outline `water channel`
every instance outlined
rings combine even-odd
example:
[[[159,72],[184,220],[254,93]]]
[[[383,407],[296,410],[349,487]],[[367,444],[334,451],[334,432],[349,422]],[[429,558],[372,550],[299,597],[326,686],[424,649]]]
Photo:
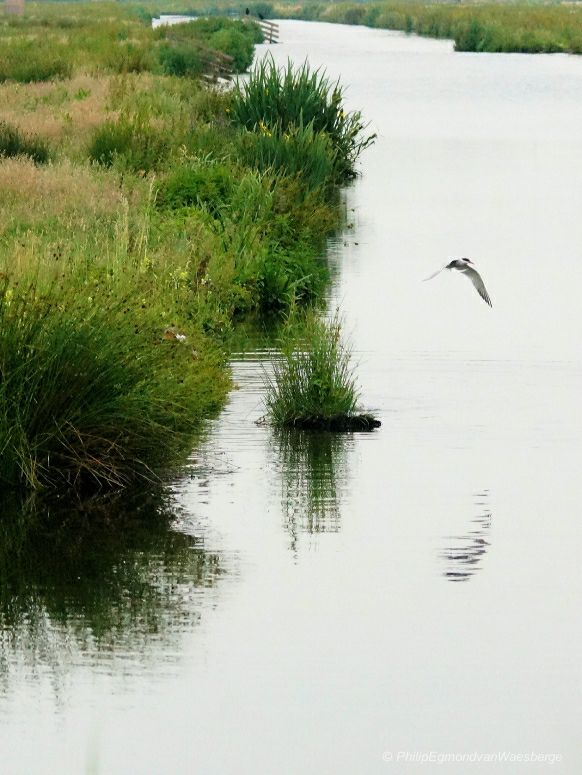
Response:
[[[378,411],[384,425],[375,433],[338,436],[303,436],[290,443],[254,422],[262,413],[262,377],[270,344],[232,360],[237,389],[171,494],[112,503],[77,547],[45,535],[42,525],[15,571],[10,565],[11,548],[24,540],[16,528],[2,537],[0,617],[0,769],[3,775],[188,775],[297,775],[400,773],[579,773],[582,766],[582,581],[581,544],[582,374],[582,61],[581,57],[453,53],[453,44],[379,30],[289,21],[280,23],[281,44],[268,48],[279,63],[308,60],[345,84],[347,105],[362,112],[379,138],[362,160],[360,178],[344,192],[348,226],[328,247],[334,275],[329,302],[340,307],[354,350],[365,405]],[[494,303],[490,310],[462,276],[445,272],[428,284],[421,280],[452,258],[467,255],[477,263]],[[443,754],[507,754],[505,760],[421,764],[413,755],[432,752]],[[509,754],[560,754],[561,762],[514,763]],[[92,524],[92,511],[74,517]]]

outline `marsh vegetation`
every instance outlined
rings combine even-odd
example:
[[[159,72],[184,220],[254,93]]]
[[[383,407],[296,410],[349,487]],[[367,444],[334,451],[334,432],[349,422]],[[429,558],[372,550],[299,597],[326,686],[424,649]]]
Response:
[[[240,49],[239,69],[247,68],[260,33],[254,25],[217,18],[152,32],[149,18],[118,6],[30,5],[24,17],[8,19],[0,33],[11,54],[2,64],[0,147],[0,485],[4,487],[89,489],[126,486],[138,480],[154,481],[183,462],[206,418],[219,409],[229,386],[227,365],[228,339],[237,321],[249,316],[304,305],[319,297],[329,274],[323,257],[326,237],[342,218],[334,186],[351,175],[359,152],[369,143],[360,115],[344,113],[341,89],[307,67],[279,71],[271,61],[264,64],[235,91],[205,87],[196,77],[197,66],[177,68],[175,54],[185,50],[194,57],[202,46],[232,54]],[[260,97],[266,79],[279,97],[269,106]],[[294,113],[278,114],[290,98]]]
[[[303,318],[298,325],[290,323],[285,330],[281,345],[281,357],[274,360],[272,377],[267,375],[266,405],[268,417],[275,427],[309,430],[371,430],[381,424],[372,414],[363,412],[359,407],[359,393],[349,345],[342,336],[340,316],[337,312],[328,322],[312,313]]]
[[[531,3],[500,3],[465,4],[447,2],[421,3],[414,0],[397,0],[392,2],[368,3],[305,3],[293,6],[282,4],[279,9],[282,16],[398,30],[436,38],[454,39],[456,50],[477,52],[582,53],[582,10],[575,3],[553,4]]]

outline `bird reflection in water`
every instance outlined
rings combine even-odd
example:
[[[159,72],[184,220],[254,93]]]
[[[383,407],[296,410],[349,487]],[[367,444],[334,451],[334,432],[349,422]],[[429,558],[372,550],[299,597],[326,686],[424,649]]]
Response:
[[[347,446],[350,442],[348,435],[325,432],[314,432],[294,430],[278,432],[274,435],[273,442],[277,455],[282,484],[282,501],[284,524],[291,540],[291,549],[296,552],[300,533],[314,534],[339,532],[340,526],[340,507],[341,493],[345,485],[347,468],[346,464]]]
[[[489,492],[486,490],[476,494],[475,506],[480,507],[481,513],[471,520],[470,528],[465,534],[447,537],[450,543],[442,552],[440,556],[445,562],[444,577],[453,582],[467,581],[480,569],[483,558],[487,552],[490,545],[490,533],[492,516],[489,506]]]

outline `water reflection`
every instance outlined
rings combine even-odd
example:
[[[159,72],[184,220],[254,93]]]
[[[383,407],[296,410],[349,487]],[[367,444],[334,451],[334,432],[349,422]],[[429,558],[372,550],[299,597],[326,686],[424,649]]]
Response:
[[[471,520],[469,531],[462,535],[449,536],[447,540],[450,542],[441,554],[441,558],[445,561],[444,577],[453,582],[467,581],[480,569],[483,558],[487,552],[490,545],[490,533],[492,516],[489,506],[489,492],[486,490],[475,495],[475,505],[479,507],[481,512]]]
[[[163,660],[171,659],[173,639],[200,620],[201,596],[211,590],[223,572],[219,556],[205,550],[203,540],[171,528],[177,516],[165,493],[100,497],[74,506],[58,502],[15,502],[3,505],[0,521],[0,677],[5,689],[14,672],[35,676],[47,667],[53,676],[66,673],[71,664],[123,657],[129,665],[163,653]]]
[[[347,471],[346,459],[348,439],[346,435],[326,432],[282,431],[274,434],[273,441],[281,474],[284,525],[290,537],[290,547],[296,551],[300,533],[314,534],[328,532],[337,532],[340,528],[340,502],[339,481],[345,486]]]

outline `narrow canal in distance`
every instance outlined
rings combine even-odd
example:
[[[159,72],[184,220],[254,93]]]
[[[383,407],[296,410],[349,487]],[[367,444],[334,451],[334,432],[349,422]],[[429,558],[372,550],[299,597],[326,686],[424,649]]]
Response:
[[[552,771],[573,775],[582,766],[582,670],[578,653],[582,630],[582,584],[579,461],[582,457],[582,306],[578,295],[582,282],[582,59],[576,57],[453,53],[452,44],[366,28],[282,21],[280,46],[267,47],[278,63],[309,61],[345,83],[348,108],[361,110],[379,137],[361,161],[362,175],[345,193],[349,227],[329,248],[335,271],[329,305],[340,307],[353,344],[365,406],[378,410],[384,426],[375,433],[307,438],[290,447],[254,422],[262,413],[262,367],[269,350],[258,350],[232,362],[238,388],[193,461],[192,474],[174,485],[171,505],[150,504],[161,527],[147,535],[129,525],[126,537],[113,542],[101,532],[92,539],[93,561],[56,557],[58,547],[38,545],[19,583],[3,597],[0,663],[0,768],[3,775],[103,773],[110,775],[298,775],[435,771],[435,765],[389,763],[401,752],[562,754]],[[491,310],[463,278],[446,272],[428,284],[420,281],[452,258],[467,255],[477,263],[494,303]],[[438,764],[438,773],[522,772],[513,763]],[[544,763],[527,765],[527,773],[550,771]]]

